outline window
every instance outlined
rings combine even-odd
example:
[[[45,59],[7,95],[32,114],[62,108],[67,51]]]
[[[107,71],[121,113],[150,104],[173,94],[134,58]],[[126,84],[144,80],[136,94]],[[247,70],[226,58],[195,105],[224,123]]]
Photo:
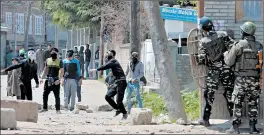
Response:
[[[263,15],[264,17],[263,11],[264,13],[263,6],[263,1],[236,1],[236,21],[262,21],[264,19]]]
[[[20,34],[24,34],[24,29],[25,23],[24,18],[24,14],[18,13],[16,15],[16,23],[17,33]]]
[[[6,23],[8,24],[12,24],[12,13],[10,12],[6,12]]]
[[[32,34],[32,16],[30,16],[29,25],[29,29],[28,34]]]
[[[42,16],[35,16],[35,35],[42,35],[43,19]]]

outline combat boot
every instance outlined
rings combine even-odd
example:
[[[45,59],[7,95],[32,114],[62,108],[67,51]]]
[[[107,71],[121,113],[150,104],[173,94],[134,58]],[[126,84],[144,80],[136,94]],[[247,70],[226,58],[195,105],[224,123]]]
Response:
[[[227,130],[226,129],[226,133],[231,134],[240,134],[240,132],[237,124],[233,124],[231,128]]]
[[[256,124],[251,122],[250,123],[250,132],[248,133],[253,134],[259,134],[261,132],[256,128]]]
[[[201,125],[206,126],[204,127],[209,127],[210,125],[209,120],[200,120],[197,122]]]

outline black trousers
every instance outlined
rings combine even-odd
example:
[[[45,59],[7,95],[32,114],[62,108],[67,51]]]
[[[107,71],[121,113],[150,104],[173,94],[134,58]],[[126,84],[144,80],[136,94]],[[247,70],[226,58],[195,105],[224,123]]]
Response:
[[[22,83],[24,83],[20,85],[21,95],[21,100],[25,100],[27,96],[27,100],[31,100],[32,102],[32,91],[31,80],[29,81],[22,80]]]
[[[106,101],[115,109],[118,111],[119,111],[124,114],[127,114],[127,112],[124,106],[123,101],[124,96],[126,87],[127,87],[127,82],[124,80],[117,82],[117,88],[115,89],[110,89],[106,96],[105,97]],[[117,97],[116,102],[111,98],[114,97],[117,93]]]
[[[43,100],[43,109],[48,109],[48,97],[51,91],[53,91],[55,98],[55,106],[56,110],[60,110],[60,85],[56,85],[48,86],[48,81],[46,80],[44,85]]]

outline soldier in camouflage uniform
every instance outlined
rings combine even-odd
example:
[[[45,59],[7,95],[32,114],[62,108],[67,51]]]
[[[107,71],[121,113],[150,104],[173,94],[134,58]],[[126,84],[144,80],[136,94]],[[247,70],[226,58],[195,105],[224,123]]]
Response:
[[[226,32],[222,31],[214,31],[214,29],[213,24],[211,19],[207,17],[204,17],[200,19],[200,24],[202,35],[202,40],[201,38],[199,45],[200,43],[198,54],[196,55],[196,59],[198,63],[198,64],[202,64],[207,66],[208,68],[208,73],[206,79],[206,85],[204,89],[204,95],[205,103],[203,113],[203,119],[199,120],[199,124],[206,126],[210,126],[209,120],[210,118],[215,91],[217,91],[221,82],[224,87],[225,89],[224,95],[226,99],[227,103],[227,107],[232,118],[233,113],[232,108],[233,110],[233,104],[231,100],[232,93],[234,85],[234,76],[233,72],[230,67],[225,64],[224,62],[224,58],[223,54],[228,48],[230,44],[234,43],[234,41],[228,36]]]
[[[235,133],[239,134],[239,128],[238,128],[241,123],[242,109],[242,104],[244,101],[245,94],[248,98],[248,107],[249,111],[248,112],[250,129],[250,133],[260,133],[256,128],[255,124],[257,123],[258,107],[259,103],[260,85],[259,81],[260,79],[260,69],[256,67],[259,63],[259,59],[258,52],[262,52],[262,45],[255,40],[254,34],[256,30],[255,24],[251,22],[246,22],[240,27],[241,29],[242,40],[241,40],[232,47],[230,51],[225,53],[225,63],[230,66],[235,65],[235,83],[234,90],[232,96],[232,100],[234,103],[234,113],[232,125],[231,129],[226,131],[230,133]]]

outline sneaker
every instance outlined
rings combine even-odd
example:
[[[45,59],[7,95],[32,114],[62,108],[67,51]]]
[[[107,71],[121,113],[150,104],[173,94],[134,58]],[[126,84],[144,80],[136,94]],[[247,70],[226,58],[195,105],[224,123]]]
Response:
[[[61,111],[59,110],[56,111],[57,114],[61,114]]]
[[[114,117],[118,116],[121,112],[120,111],[116,111],[115,115],[114,116]]]
[[[206,126],[204,127],[209,127],[210,125],[209,120],[199,120],[198,124],[199,123],[201,125]]]
[[[122,120],[126,120],[128,116],[128,114],[123,114]]]
[[[47,112],[49,110],[45,109],[43,109],[38,112],[40,113]]]
[[[70,108],[70,111],[74,111],[74,108]]]

